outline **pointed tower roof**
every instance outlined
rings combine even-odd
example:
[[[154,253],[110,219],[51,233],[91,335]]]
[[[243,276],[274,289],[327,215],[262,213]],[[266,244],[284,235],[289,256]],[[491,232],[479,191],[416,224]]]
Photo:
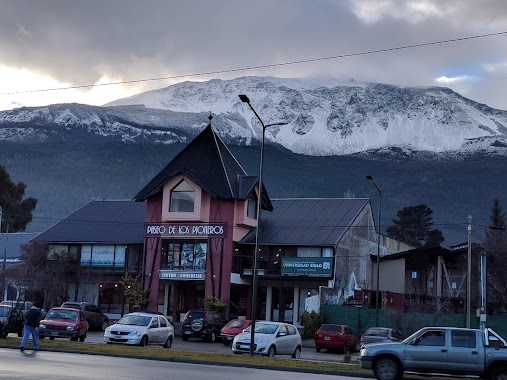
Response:
[[[246,199],[258,182],[258,178],[247,175],[245,171],[210,124],[193,140],[164,168],[133,198],[137,201],[143,201],[159,192],[168,181],[176,175],[181,174],[188,177],[213,197],[224,199]],[[271,200],[263,187],[262,208],[268,210],[272,210]]]

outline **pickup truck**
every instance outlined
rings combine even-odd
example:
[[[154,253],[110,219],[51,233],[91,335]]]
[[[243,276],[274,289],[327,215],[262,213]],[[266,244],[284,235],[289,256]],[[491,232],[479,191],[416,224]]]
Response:
[[[406,373],[415,373],[429,375],[444,375],[460,377],[465,376],[473,376],[495,380],[505,379],[507,375],[507,342],[495,332],[487,327],[483,330],[447,327],[426,327],[419,330],[401,342],[389,343],[375,343],[364,346],[360,351],[359,362],[362,368],[371,369],[378,380],[398,380]]]

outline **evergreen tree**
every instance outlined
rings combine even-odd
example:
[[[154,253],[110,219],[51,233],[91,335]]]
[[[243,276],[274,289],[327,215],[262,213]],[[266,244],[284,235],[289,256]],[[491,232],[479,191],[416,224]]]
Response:
[[[10,176],[5,167],[0,164],[0,206],[2,209],[2,222],[0,232],[12,232],[25,231],[26,227],[32,220],[32,213],[37,204],[37,199],[31,197],[24,199],[26,186],[27,185],[22,182],[15,183],[11,181]]]
[[[440,230],[431,228],[433,227],[432,215],[433,211],[426,205],[405,207],[397,213],[398,220],[393,220],[393,225],[386,228],[386,233],[392,237],[411,246],[416,247],[437,245],[443,242],[444,238]]]

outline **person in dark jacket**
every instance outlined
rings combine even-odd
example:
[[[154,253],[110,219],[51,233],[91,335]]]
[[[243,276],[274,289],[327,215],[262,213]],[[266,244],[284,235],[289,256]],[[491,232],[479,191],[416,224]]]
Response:
[[[42,314],[40,310],[40,303],[36,302],[26,314],[24,326],[23,337],[20,345],[20,349],[22,352],[25,350],[25,346],[31,334],[33,342],[33,348],[35,352],[39,349],[38,340],[38,335],[39,323],[41,319]]]

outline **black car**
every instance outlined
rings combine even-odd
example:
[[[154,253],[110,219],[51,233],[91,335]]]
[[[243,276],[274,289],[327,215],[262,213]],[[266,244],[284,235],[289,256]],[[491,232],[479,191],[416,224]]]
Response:
[[[66,302],[61,305],[61,307],[66,308],[70,308],[80,310],[82,311],[89,325],[89,330],[100,330],[104,331],[108,327],[109,323],[108,317],[104,314],[102,312],[99,307],[95,305],[88,302]]]
[[[16,309],[9,305],[3,304],[0,307],[0,338],[6,338],[9,333],[17,333],[20,338],[23,335],[24,317],[20,310]]]
[[[221,329],[225,326],[226,322],[225,318],[219,313],[215,311],[195,310],[189,310],[186,314],[181,327],[183,341],[188,341],[190,337],[197,337],[214,343],[220,334]]]

